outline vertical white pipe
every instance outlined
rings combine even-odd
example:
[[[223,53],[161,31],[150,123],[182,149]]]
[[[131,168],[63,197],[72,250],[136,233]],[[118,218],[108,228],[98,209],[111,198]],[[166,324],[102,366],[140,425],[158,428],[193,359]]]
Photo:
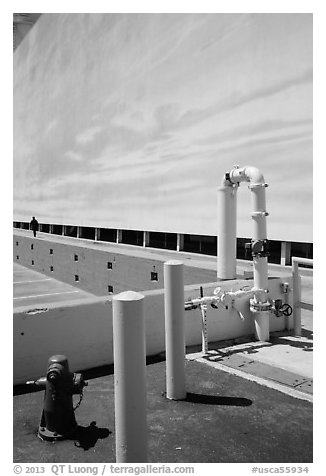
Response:
[[[265,239],[267,241],[266,218],[267,213],[266,210],[265,189],[266,185],[262,173],[255,167],[248,166],[244,167],[234,166],[225,177],[219,190],[218,201],[218,262],[217,266],[218,272],[218,277],[222,279],[232,279],[236,277],[236,193],[238,184],[243,181],[250,182],[249,187],[252,193],[252,218],[254,222],[253,238],[253,242],[258,240],[257,246],[260,241],[263,248]],[[254,252],[253,266],[254,264],[254,282],[255,298],[256,302],[251,303],[254,316],[255,331],[256,337],[260,340],[269,340],[269,310],[263,306],[268,300],[267,292],[268,282],[268,266],[267,257],[260,254],[259,249]]]
[[[300,305],[301,299],[301,277],[299,273],[299,269],[298,262],[292,258],[292,264],[293,286],[293,314],[294,336],[301,336],[301,329],[302,325],[301,318],[301,309]]]
[[[171,260],[164,263],[164,284],[165,292],[164,296],[165,312],[165,336],[166,358],[166,398],[174,400],[181,400],[186,398],[185,371],[185,344],[184,321],[184,291],[183,262],[175,260]]]
[[[125,291],[113,297],[113,323],[114,357],[115,405],[116,447],[116,463],[142,463],[147,461],[147,433],[146,410],[146,354],[145,331],[145,321],[143,308],[144,296],[139,293],[131,291]]]
[[[254,225],[253,228],[253,240],[267,240],[266,211],[266,206],[265,183],[262,175],[257,174],[257,170],[254,175],[256,180],[258,179],[258,183],[252,183],[249,187],[251,191],[252,207],[253,212],[252,217]],[[253,257],[254,279],[254,289],[263,290],[267,290],[268,286],[268,262],[267,257],[258,255]],[[269,323],[270,313],[268,310],[254,312],[254,316],[255,336],[258,341],[269,341],[270,335],[270,327]],[[262,304],[268,300],[267,292],[259,292],[259,300]]]
[[[255,338],[259,341],[269,341],[270,336],[269,327],[269,311],[258,311],[254,313]]]
[[[217,213],[218,229],[217,270],[217,276],[221,279],[236,279],[236,232],[237,192],[237,186],[222,185],[218,190],[218,209]]]
[[[257,213],[257,215],[253,216],[254,224],[253,235],[253,239],[267,239],[266,215],[260,215],[261,212],[266,212],[265,187],[258,185],[251,186],[252,203],[253,213]]]
[[[262,257],[256,256],[258,257],[253,257],[254,275],[254,289],[262,289],[266,290],[268,287],[268,262],[267,257]]]

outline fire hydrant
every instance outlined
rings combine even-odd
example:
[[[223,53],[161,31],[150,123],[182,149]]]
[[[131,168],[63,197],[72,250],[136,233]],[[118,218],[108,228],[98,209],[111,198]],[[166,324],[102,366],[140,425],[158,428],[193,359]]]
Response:
[[[41,420],[38,431],[38,436],[43,440],[51,441],[62,440],[71,437],[74,432],[77,428],[77,424],[74,411],[80,403],[83,395],[83,386],[89,385],[84,380],[82,374],[74,373],[69,371],[68,359],[63,355],[55,355],[49,358],[47,372],[46,376],[40,378],[35,381],[30,381],[26,384],[32,384],[45,389],[44,402]],[[75,409],[73,407],[73,394],[80,394],[80,400]]]

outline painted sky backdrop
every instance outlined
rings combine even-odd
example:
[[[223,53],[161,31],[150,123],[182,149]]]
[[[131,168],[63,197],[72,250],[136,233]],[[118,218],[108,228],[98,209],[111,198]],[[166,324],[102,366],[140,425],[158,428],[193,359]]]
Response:
[[[217,235],[217,189],[224,173],[235,164],[256,166],[262,170],[267,184],[267,228],[269,239],[312,242],[312,14],[206,14],[43,14],[14,53],[14,220],[29,220],[33,214],[42,222],[102,227]],[[243,183],[238,190],[238,236],[250,237],[252,233],[250,191]]]

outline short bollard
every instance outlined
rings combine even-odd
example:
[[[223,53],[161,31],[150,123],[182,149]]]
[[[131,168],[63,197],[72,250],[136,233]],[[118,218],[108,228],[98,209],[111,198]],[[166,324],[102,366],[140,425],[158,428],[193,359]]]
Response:
[[[302,326],[301,309],[300,305],[301,297],[301,277],[299,273],[299,265],[298,261],[292,256],[292,263],[293,285],[293,324],[294,328],[293,330],[294,336],[300,337],[302,333]]]
[[[183,270],[183,262],[172,260],[164,263],[165,311],[165,335],[166,357],[166,398],[174,400],[181,400],[186,398],[185,371],[185,345],[184,322],[184,293]]]
[[[116,459],[116,463],[138,463],[147,462],[147,433],[146,410],[146,357],[145,322],[143,306],[144,296],[136,292],[126,291],[113,297],[113,330],[114,362],[115,402]]]

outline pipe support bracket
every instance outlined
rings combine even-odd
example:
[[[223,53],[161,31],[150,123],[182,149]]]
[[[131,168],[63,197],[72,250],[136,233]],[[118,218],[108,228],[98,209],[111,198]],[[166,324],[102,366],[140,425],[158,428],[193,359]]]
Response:
[[[254,184],[249,184],[248,187],[250,189],[267,188],[269,185],[266,183],[252,183]]]
[[[269,216],[269,213],[265,211],[255,211],[257,212],[252,212],[251,215],[254,219],[254,217],[259,217],[257,216],[262,217]]]

